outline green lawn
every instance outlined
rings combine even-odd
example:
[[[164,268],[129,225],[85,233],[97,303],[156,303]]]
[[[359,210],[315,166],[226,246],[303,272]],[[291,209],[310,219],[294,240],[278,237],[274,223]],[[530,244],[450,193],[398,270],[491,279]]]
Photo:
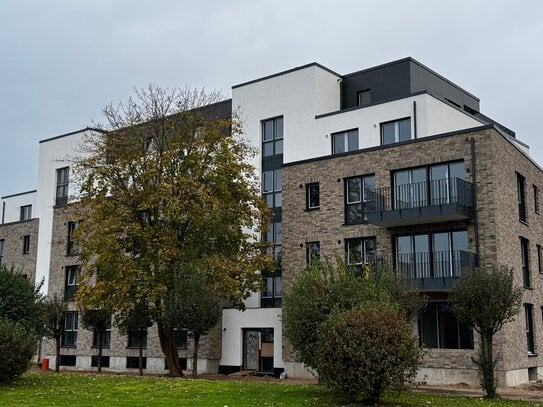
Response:
[[[335,403],[322,387],[315,385],[296,385],[247,382],[215,381],[145,377],[138,377],[63,373],[61,374],[32,372],[27,374],[17,381],[7,386],[0,386],[0,406],[180,406],[231,407],[254,406],[268,407],[275,406],[307,406],[324,407],[340,405]],[[488,401],[480,399],[452,398],[430,395],[405,393],[401,395],[387,395],[383,401],[385,405],[418,407],[423,406],[453,406],[466,407],[473,406],[514,407],[543,405],[535,403],[506,401]]]

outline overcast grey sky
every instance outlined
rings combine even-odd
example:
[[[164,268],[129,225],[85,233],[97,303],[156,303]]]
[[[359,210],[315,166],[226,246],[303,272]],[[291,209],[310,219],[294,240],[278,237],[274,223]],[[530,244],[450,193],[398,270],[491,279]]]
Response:
[[[485,1],[345,0],[262,1],[258,0],[200,1],[168,0],[49,0],[45,1],[0,0],[0,196],[36,188],[38,141],[81,128],[101,120],[101,110],[105,103],[127,99],[134,86],[141,87],[150,82],[163,86],[186,86],[219,89],[229,96],[231,85],[315,61],[343,74],[408,56],[415,58],[480,98],[482,112],[517,132],[517,138],[531,145],[531,155],[543,165],[543,138],[538,124],[543,114],[543,0],[514,1],[492,0]]]

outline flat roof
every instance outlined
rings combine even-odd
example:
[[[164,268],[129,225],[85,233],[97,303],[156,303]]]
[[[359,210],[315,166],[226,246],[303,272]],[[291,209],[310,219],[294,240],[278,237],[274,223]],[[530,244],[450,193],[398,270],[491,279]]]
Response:
[[[13,197],[20,196],[28,194],[35,193],[38,191],[36,190],[32,190],[30,191],[22,192],[8,195],[0,197],[0,199],[12,198]]]
[[[57,136],[45,139],[39,141],[39,143],[42,143],[51,141],[55,140],[75,134],[80,133],[86,131],[94,131],[98,132],[105,133],[105,131],[101,129],[90,127],[86,127],[81,129],[67,133],[62,134]]]

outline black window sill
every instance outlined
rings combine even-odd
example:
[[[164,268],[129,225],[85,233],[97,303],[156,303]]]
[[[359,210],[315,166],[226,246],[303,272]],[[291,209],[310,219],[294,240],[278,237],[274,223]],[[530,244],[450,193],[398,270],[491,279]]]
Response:
[[[137,346],[135,347],[131,346],[127,346],[126,349],[132,349],[139,350],[139,347]],[[146,350],[147,348],[147,346],[143,346],[142,349],[142,350]]]
[[[72,349],[76,349],[77,347],[77,345],[61,345],[61,348]]]
[[[534,288],[530,286],[523,286],[524,289],[530,290],[534,290]]]
[[[303,211],[306,212],[310,212],[320,210],[320,206],[318,207],[311,208],[307,208]]]
[[[538,353],[534,353],[528,352],[528,357],[537,357],[538,355]]]

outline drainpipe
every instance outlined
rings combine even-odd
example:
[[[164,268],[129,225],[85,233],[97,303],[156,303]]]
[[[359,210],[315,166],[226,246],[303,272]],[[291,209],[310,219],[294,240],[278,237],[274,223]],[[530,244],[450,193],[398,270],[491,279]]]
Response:
[[[338,110],[344,109],[343,108],[343,104],[344,106],[343,99],[343,89],[342,84],[343,78],[339,78],[337,81],[339,88],[339,103],[340,105]]]
[[[413,113],[414,131],[414,139],[417,139],[417,114],[416,105],[416,101],[413,101]]]
[[[472,180],[473,188],[472,192],[473,198],[473,214],[474,228],[475,240],[476,262],[476,266],[479,266],[480,260],[479,226],[478,223],[477,197],[476,178],[476,164],[475,145],[475,141],[473,137],[471,139],[471,162]]]
[[[4,200],[2,207],[2,222],[0,223],[4,224],[5,218],[5,213],[6,203]]]

